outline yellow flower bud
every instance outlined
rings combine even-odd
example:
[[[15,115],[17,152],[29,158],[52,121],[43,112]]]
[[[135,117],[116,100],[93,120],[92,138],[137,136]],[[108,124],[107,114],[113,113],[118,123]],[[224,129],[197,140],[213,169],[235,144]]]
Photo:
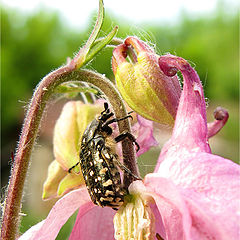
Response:
[[[181,92],[181,88],[177,76],[169,77],[162,72],[158,64],[158,60],[159,56],[145,43],[135,37],[128,37],[123,44],[119,45],[114,49],[112,61],[112,65],[116,80],[117,86],[121,94],[124,99],[132,109],[144,117],[162,124],[172,125],[176,115],[178,104]],[[127,61],[127,57],[128,55],[131,61]]]

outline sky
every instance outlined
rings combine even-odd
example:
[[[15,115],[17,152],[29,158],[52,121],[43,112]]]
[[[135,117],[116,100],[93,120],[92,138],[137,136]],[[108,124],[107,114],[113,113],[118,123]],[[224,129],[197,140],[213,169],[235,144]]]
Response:
[[[169,21],[175,22],[178,21],[180,13],[183,9],[185,11],[194,17],[200,14],[211,14],[220,0],[154,0],[149,0],[145,1],[141,0],[104,0],[105,11],[110,12],[116,16],[131,21],[131,24],[138,24],[142,22]],[[65,1],[57,0],[2,0],[3,5],[31,14],[32,12],[36,11],[41,7],[45,7],[45,8],[59,11],[60,15],[73,27],[79,28],[85,25],[93,12],[97,12],[98,6],[98,0],[69,0]],[[232,9],[236,9],[238,2],[238,0],[224,0]]]

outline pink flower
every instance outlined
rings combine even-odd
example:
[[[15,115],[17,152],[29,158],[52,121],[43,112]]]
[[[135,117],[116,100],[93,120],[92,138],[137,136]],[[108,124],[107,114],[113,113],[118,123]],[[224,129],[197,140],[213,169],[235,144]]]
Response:
[[[240,192],[240,167],[231,161],[212,154],[208,142],[208,137],[214,134],[220,129],[221,121],[226,118],[226,114],[210,126],[212,134],[208,133],[204,95],[201,83],[197,74],[187,61],[179,57],[168,55],[159,58],[159,66],[167,76],[173,75],[180,69],[184,79],[184,85],[179,104],[172,137],[165,145],[162,150],[154,173],[147,174],[143,181],[135,181],[128,187],[133,199],[128,200],[117,212],[109,208],[101,208],[93,205],[84,186],[69,193],[59,200],[50,212],[47,218],[27,231],[20,239],[55,239],[62,226],[75,211],[79,209],[75,225],[69,239],[114,239],[114,227],[116,239],[129,239],[129,236],[139,236],[132,239],[155,239],[156,233],[164,239],[173,240],[194,240],[211,239],[222,240],[239,238],[239,218],[240,210],[239,206]],[[135,216],[139,214],[140,220]],[[119,224],[121,219],[123,225]],[[113,223],[114,216],[115,227]]]
[[[175,208],[176,216],[181,213],[178,219],[182,218],[182,226],[183,234],[176,238],[176,227],[174,231],[168,232],[170,228],[168,227],[171,222],[166,218],[165,232],[162,236],[167,239],[238,239],[239,235],[240,193],[240,167],[231,161],[212,154],[208,142],[208,134],[205,103],[202,87],[198,76],[195,70],[182,58],[170,55],[166,55],[159,58],[159,65],[165,74],[172,72],[174,68],[180,70],[183,75],[184,81],[184,86],[181,96],[172,137],[165,145],[161,152],[155,171],[157,174],[156,184],[153,184],[153,178],[149,175],[147,179],[150,187],[154,185],[153,190],[163,188],[163,185],[159,183],[159,176],[167,179],[173,183],[177,191],[181,195],[181,200],[184,206]],[[219,125],[215,124],[215,128],[219,130]],[[226,119],[226,116],[220,119]]]
[[[68,193],[61,198],[54,206],[46,219],[31,228],[19,238],[22,239],[55,239],[57,236],[61,228],[72,214],[78,209],[78,215],[69,239],[97,239],[114,239],[114,233],[113,218],[116,213],[116,211],[108,207],[102,208],[93,204],[89,196],[89,194],[85,186],[81,188],[81,176],[76,175],[76,180],[78,177],[78,181],[74,181],[75,185],[71,184],[75,189],[77,185],[79,188]],[[153,129],[152,122],[137,115],[138,121],[133,127],[133,132],[141,149],[141,154],[148,150],[152,146],[158,145],[153,136]],[[85,110],[89,111],[89,109],[93,110],[93,106],[83,106],[83,104],[78,102],[68,102],[64,107],[55,127],[58,138],[59,136],[58,126],[63,126],[66,122],[66,117],[68,116],[67,120],[71,123],[69,127],[71,129],[67,132],[61,133],[64,137],[62,139],[69,139],[66,137],[72,134],[73,122],[79,118],[74,115],[78,115],[73,111],[77,105],[79,111]],[[52,176],[51,179],[47,181],[49,187],[54,186],[53,191],[57,187],[61,186],[58,180],[55,184]],[[65,167],[67,161],[65,155],[61,155],[65,157],[61,161]],[[77,144],[72,144],[67,140],[67,149]],[[53,175],[54,177],[58,176],[58,171],[55,171]],[[77,150],[75,149],[69,152],[75,153]],[[58,148],[62,151],[65,152],[65,149]],[[96,105],[96,111],[99,105]],[[70,181],[70,177],[68,177],[68,181]],[[70,118],[73,114],[74,117]],[[66,189],[65,183],[64,185]]]

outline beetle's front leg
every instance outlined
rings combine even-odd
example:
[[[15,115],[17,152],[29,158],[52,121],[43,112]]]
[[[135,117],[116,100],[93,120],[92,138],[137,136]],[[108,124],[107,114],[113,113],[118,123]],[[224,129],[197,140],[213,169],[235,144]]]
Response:
[[[115,140],[117,143],[124,140],[126,138],[127,138],[134,143],[135,143],[135,144],[137,147],[137,151],[139,151],[140,147],[135,138],[131,133],[127,132],[124,132],[122,133],[118,136],[115,138]]]

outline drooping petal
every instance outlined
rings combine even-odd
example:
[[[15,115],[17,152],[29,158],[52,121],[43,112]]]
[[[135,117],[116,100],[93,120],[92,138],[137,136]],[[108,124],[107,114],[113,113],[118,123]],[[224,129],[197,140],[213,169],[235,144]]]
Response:
[[[54,240],[58,234],[58,233],[62,227],[72,214],[79,208],[86,212],[95,206],[91,201],[88,193],[86,188],[80,188],[80,189],[72,191],[64,196],[58,200],[49,213],[46,219],[31,228],[18,239],[21,240]]]
[[[182,146],[179,150],[184,151],[191,151],[195,152],[198,151],[209,152],[211,151],[208,144],[207,129],[206,111],[205,100],[202,85],[198,76],[196,72],[190,65],[187,61],[182,58],[168,54],[159,58],[159,63],[160,67],[165,74],[169,76],[176,74],[177,70],[180,70],[183,76],[184,84],[180,99],[172,137],[168,144],[168,147]]]
[[[137,115],[137,121],[132,128],[133,135],[134,135],[140,147],[139,151],[135,154],[138,156],[139,156],[150,149],[151,147],[159,145],[158,144],[158,143],[154,137],[153,134],[153,122],[144,118],[139,115]]]
[[[174,184],[182,189],[182,195],[186,198],[192,217],[195,222],[195,229],[200,235],[204,232],[210,236],[219,236],[215,239],[237,239],[240,229],[239,225],[240,221],[239,215],[240,211],[240,166],[231,161],[215,155],[207,153],[198,153],[200,152],[182,155],[181,157],[172,155],[171,158],[167,155],[167,161],[163,161],[157,171],[160,176],[170,179]],[[211,232],[209,226],[211,226]]]
[[[57,192],[58,186],[61,181],[67,174],[67,172],[62,169],[62,168],[56,160],[55,160],[49,165],[48,169],[48,173],[46,181],[44,182],[43,189],[42,199],[46,200],[57,196]]]
[[[110,240],[114,239],[114,235],[113,216],[115,215],[116,211],[108,207],[102,208],[97,206],[97,207],[91,209],[90,211],[86,212],[85,209],[80,208],[77,216],[76,221],[70,236],[69,240],[82,240],[93,239]]]

